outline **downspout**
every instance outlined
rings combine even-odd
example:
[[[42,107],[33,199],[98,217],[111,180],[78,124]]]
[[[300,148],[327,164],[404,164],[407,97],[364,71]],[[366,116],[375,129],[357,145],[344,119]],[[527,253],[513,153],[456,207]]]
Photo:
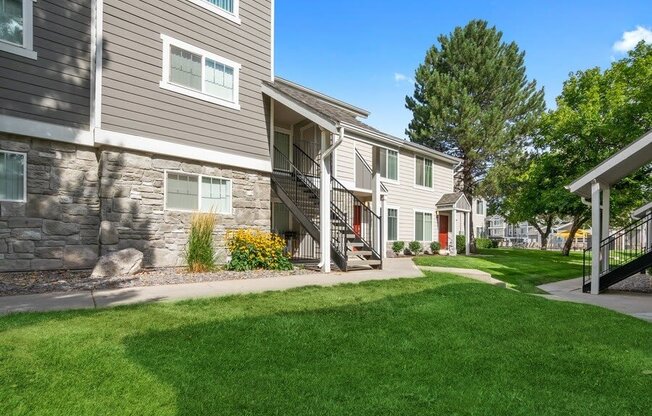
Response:
[[[339,134],[337,139],[332,145],[322,152],[320,159],[320,165],[325,165],[328,157],[330,157],[334,150],[341,145],[344,139],[344,127],[340,125],[337,128]],[[320,221],[320,225],[322,228],[321,232],[321,236],[320,247],[322,251],[326,249],[330,250],[330,238],[324,238],[325,233],[323,227],[330,222]],[[319,268],[323,270],[325,265],[324,258],[322,254],[320,263],[318,265]],[[330,206],[328,206],[319,214],[324,214],[327,209],[330,213]],[[322,183],[322,188],[321,190],[323,196],[327,190],[326,191]],[[330,268],[330,261],[326,269],[329,270]],[[326,185],[330,187],[330,184]],[[319,216],[323,218],[323,215]],[[330,231],[330,227],[328,230]]]

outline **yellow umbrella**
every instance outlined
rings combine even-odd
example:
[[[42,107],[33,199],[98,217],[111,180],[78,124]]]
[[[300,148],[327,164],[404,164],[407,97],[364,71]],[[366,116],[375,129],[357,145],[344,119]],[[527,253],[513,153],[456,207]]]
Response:
[[[590,230],[586,230],[582,229],[576,231],[575,238],[582,238],[590,236],[591,234]],[[570,233],[569,231],[562,231],[557,233],[557,235],[563,238],[568,238]]]

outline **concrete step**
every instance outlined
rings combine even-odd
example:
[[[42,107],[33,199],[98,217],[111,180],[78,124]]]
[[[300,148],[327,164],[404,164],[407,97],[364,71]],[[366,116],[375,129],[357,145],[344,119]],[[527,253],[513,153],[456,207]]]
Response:
[[[347,262],[347,266],[351,267],[364,266],[380,266],[382,262],[380,261],[382,260],[351,260]]]

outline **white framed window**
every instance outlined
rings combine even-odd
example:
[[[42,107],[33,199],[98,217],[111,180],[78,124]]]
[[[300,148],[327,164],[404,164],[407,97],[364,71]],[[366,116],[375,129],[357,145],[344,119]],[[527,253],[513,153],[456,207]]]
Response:
[[[480,215],[482,215],[485,213],[484,204],[482,200],[477,200],[477,208],[476,213]]]
[[[229,215],[232,214],[232,181],[228,179],[210,176],[189,174],[178,172],[165,172],[165,209],[176,211],[193,211],[210,212]]]
[[[221,16],[238,24],[242,23],[239,16],[239,0],[188,0],[191,2]]]
[[[415,241],[428,242],[432,241],[433,235],[433,216],[432,212],[420,211],[415,211]]]
[[[4,51],[32,59],[37,59],[37,54],[33,49],[33,4],[36,0],[0,0],[0,51]]]
[[[381,148],[380,151],[380,169],[381,177],[389,180],[398,181],[398,172],[399,156],[397,151]]]
[[[391,208],[387,207],[387,241],[394,241],[398,240],[398,208]]]
[[[27,166],[25,153],[12,152],[0,150],[0,201],[26,202],[27,175],[26,172]]]
[[[186,43],[161,34],[161,38],[163,42],[163,62],[162,79],[160,83],[161,88],[234,109],[239,110],[239,76],[241,65],[228,59],[201,49]]]
[[[429,159],[419,156],[415,156],[415,184],[422,187],[433,188],[433,161]]]

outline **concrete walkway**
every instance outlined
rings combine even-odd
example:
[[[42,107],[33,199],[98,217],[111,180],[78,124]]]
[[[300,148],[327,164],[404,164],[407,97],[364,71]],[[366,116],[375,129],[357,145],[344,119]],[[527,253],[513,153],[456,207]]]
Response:
[[[0,297],[0,314],[33,311],[46,311],[103,308],[131,304],[161,301],[175,301],[179,300],[274,291],[310,286],[330,286],[347,283],[359,283],[364,281],[422,277],[423,273],[416,267],[410,258],[385,259],[383,270],[367,270],[344,273],[336,272],[328,274],[311,274],[258,279],[221,281],[186,284],[75,292],[57,292],[40,294]]]
[[[610,309],[642,319],[647,321],[652,322],[652,294],[637,293],[631,292],[609,292],[598,295],[594,295],[583,293],[580,289],[582,282],[582,278],[576,278],[542,285],[537,287],[549,293],[549,295],[540,295],[546,298],[561,301],[567,301],[594,305]]]

